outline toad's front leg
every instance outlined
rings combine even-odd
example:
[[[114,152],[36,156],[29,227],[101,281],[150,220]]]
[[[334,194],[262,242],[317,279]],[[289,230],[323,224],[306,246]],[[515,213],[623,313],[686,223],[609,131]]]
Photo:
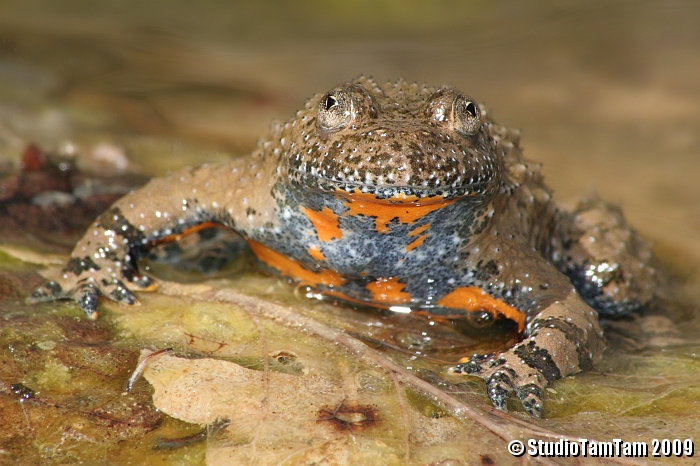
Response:
[[[604,349],[603,334],[599,324],[597,312],[584,302],[580,296],[572,289],[571,293],[564,299],[556,301],[539,311],[530,319],[526,329],[525,339],[506,352],[488,356],[480,356],[476,355],[452,368],[451,372],[458,374],[474,374],[486,380],[489,397],[496,408],[506,411],[506,402],[513,390],[521,401],[526,412],[534,417],[541,417],[546,386],[553,381],[589,368],[600,360]]]
[[[154,285],[153,280],[138,273],[137,261],[151,246],[166,238],[189,233],[211,222],[246,231],[239,225],[248,221],[245,205],[250,206],[249,195],[251,184],[265,182],[264,176],[252,176],[248,165],[241,160],[229,164],[209,165],[196,169],[185,169],[162,178],[154,179],[142,188],[122,198],[96,220],[73,250],[70,260],[63,270],[51,276],[46,284],[35,290],[29,298],[30,303],[63,299],[74,299],[90,318],[95,318],[99,295],[121,303],[132,304],[138,302],[129,287],[147,289]],[[261,188],[253,192],[264,192]]]

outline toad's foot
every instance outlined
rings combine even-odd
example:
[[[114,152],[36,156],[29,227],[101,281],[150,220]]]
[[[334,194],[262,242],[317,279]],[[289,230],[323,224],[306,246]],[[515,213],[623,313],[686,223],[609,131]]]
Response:
[[[515,392],[527,413],[534,417],[540,417],[543,409],[545,389],[548,384],[561,378],[589,368],[600,360],[604,345],[602,332],[598,323],[598,315],[573,291],[565,300],[555,302],[536,314],[531,320],[526,330],[528,337],[508,351],[503,353],[485,356],[475,355],[450,369],[451,373],[477,375],[486,381],[489,398],[497,409],[507,411],[506,404],[511,393]]]
[[[121,271],[122,280],[106,273],[103,269],[92,267],[76,272],[69,268],[65,269],[51,280],[34,290],[26,301],[32,303],[46,302],[63,299],[75,300],[88,317],[94,320],[97,316],[98,296],[105,296],[114,301],[126,304],[137,304],[138,300],[132,291],[127,287],[126,282],[133,287],[148,290],[155,288],[155,283],[150,277],[136,273],[134,269]]]

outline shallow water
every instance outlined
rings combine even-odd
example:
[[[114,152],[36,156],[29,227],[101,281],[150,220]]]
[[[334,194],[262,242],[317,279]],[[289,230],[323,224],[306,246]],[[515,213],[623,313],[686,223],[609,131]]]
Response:
[[[590,435],[611,435],[603,426],[605,416],[615,416],[616,435],[698,435],[698,326],[700,235],[700,7],[694,1],[589,2],[375,2],[213,2],[193,10],[189,2],[66,2],[28,1],[0,4],[0,160],[14,164],[30,141],[48,150],[66,152],[108,143],[125,150],[134,168],[152,176],[188,164],[195,165],[247,153],[275,118],[287,118],[307,97],[363,73],[384,81],[398,77],[434,84],[450,83],[490,107],[500,123],[521,129],[526,157],[543,162],[545,177],[560,201],[593,189],[603,198],[621,205],[631,223],[655,243],[674,279],[670,312],[683,345],[661,349],[651,346],[639,352],[613,348],[595,373],[558,383],[549,397],[551,427],[578,436],[586,415],[590,417]],[[13,359],[14,369],[2,372],[5,385],[22,383],[51,396],[80,396],[54,380],[92,388],[101,383],[73,370],[81,365],[59,356],[24,364],[12,349],[21,341],[30,353],[36,342],[66,339],[65,321],[80,317],[72,304],[25,309],[21,304],[6,304],[5,358]],[[141,347],[162,347],[173,342],[146,331],[116,308],[107,320],[118,327],[106,330],[111,344],[123,348],[130,365]],[[249,273],[231,285],[263,295],[273,288],[275,299],[314,309],[274,280]],[[35,453],[48,462],[82,457],[59,455],[61,438],[70,438],[80,451],[87,443],[73,423],[68,436],[43,436]],[[46,322],[43,335],[28,331],[41,321],[41,312],[50,312],[62,332]],[[7,258],[2,264],[16,277],[33,266]],[[176,450],[170,462],[190,454],[201,460],[205,451],[199,446]],[[128,438],[145,453],[149,448],[136,432]],[[175,420],[166,417],[162,428],[182,433]],[[143,315],[165,320],[158,304]],[[6,443],[3,451],[20,451]],[[128,364],[116,372],[128,374]],[[665,422],[677,427],[658,427]]]

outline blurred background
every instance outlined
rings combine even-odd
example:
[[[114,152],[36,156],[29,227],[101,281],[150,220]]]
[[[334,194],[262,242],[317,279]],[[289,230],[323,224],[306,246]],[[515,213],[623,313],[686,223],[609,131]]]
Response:
[[[116,143],[146,174],[156,174],[172,168],[248,153],[273,118],[286,118],[310,96],[363,73],[382,81],[395,79],[453,85],[492,108],[499,123],[522,129],[526,157],[544,162],[546,178],[561,200],[593,188],[607,199],[621,204],[634,224],[652,238],[679,253],[700,259],[700,18],[700,4],[691,0],[651,1],[422,1],[414,0],[208,1],[195,4],[180,0],[124,1],[69,1],[27,0],[20,2],[0,1],[0,155],[5,159],[17,158],[25,142],[35,142],[52,151],[70,144]]]

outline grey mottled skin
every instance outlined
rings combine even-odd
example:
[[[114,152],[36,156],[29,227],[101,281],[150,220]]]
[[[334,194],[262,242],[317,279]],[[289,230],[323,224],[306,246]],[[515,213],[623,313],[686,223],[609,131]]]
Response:
[[[518,133],[495,124],[487,111],[465,95],[449,87],[435,88],[398,81],[380,86],[370,79],[362,77],[314,97],[289,122],[273,124],[270,134],[249,157],[228,163],[184,170],[156,180],[117,202],[96,221],[76,247],[66,268],[31,296],[34,301],[68,298],[76,300],[89,316],[95,318],[99,295],[130,304],[137,300],[129,288],[149,288],[153,281],[137,273],[136,262],[156,241],[211,221],[241,233],[265,267],[330,297],[386,308],[401,307],[456,318],[476,311],[485,319],[507,317],[519,323],[524,339],[505,353],[474,357],[450,369],[453,373],[475,374],[485,379],[494,406],[505,411],[507,399],[514,391],[530,415],[541,415],[545,386],[555,380],[588,368],[600,359],[604,345],[597,314],[615,315],[640,309],[653,297],[654,271],[648,265],[651,248],[629,228],[618,210],[598,201],[585,201],[572,213],[556,208],[539,172],[539,165],[522,159]]]

